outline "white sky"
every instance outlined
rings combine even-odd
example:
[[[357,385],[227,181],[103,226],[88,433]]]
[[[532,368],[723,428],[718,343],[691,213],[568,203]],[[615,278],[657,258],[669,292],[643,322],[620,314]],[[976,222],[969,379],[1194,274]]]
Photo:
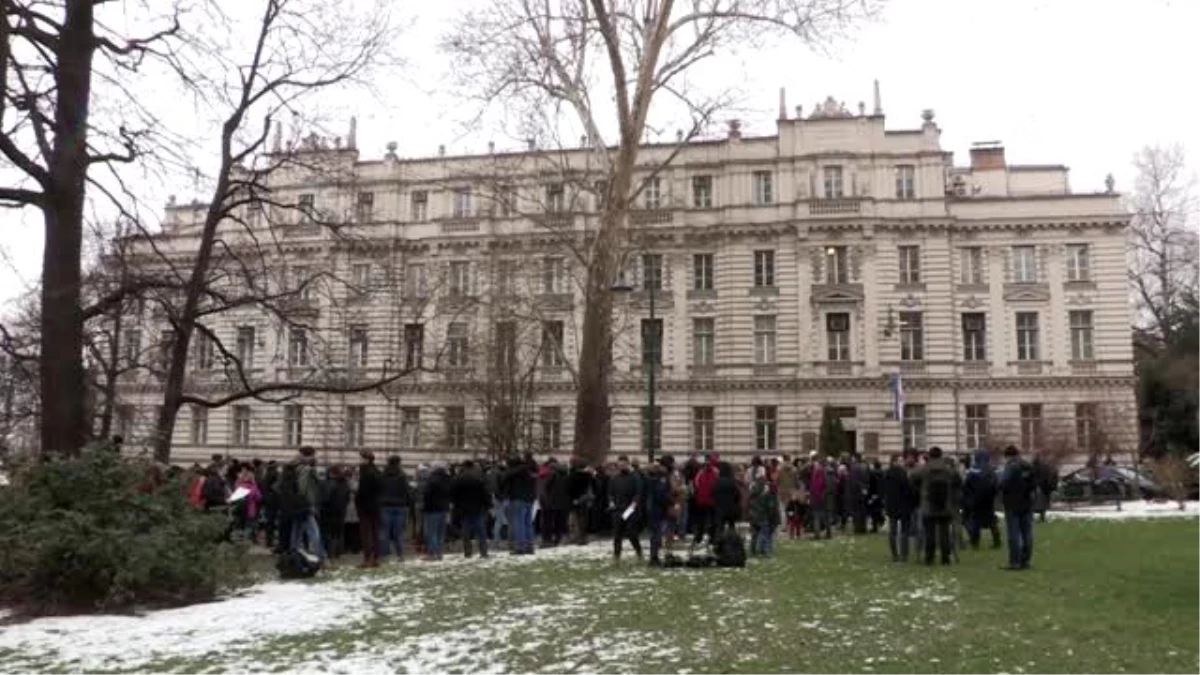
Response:
[[[798,103],[807,111],[830,94],[854,111],[861,100],[871,106],[873,79],[879,79],[889,128],[917,128],[923,108],[933,108],[942,131],[942,144],[963,164],[971,142],[1003,140],[1009,163],[1068,164],[1073,189],[1082,192],[1101,190],[1106,173],[1114,174],[1119,192],[1129,188],[1133,181],[1132,156],[1145,144],[1182,143],[1193,172],[1200,168],[1200,92],[1193,73],[1200,60],[1200,0],[890,0],[881,18],[821,55],[795,44],[724,61],[718,70],[747,94],[741,116],[746,134],[773,134],[780,86],[786,86],[789,112]],[[407,10],[420,12],[396,41],[409,66],[391,81],[376,83],[377,92],[336,102],[335,111],[359,117],[358,143],[363,159],[380,157],[388,140],[398,141],[401,156],[433,155],[442,143],[450,153],[483,152],[490,137],[483,133],[465,137],[460,122],[472,111],[448,90],[444,57],[434,46],[450,11],[476,0],[444,0],[439,3],[396,3]],[[0,213],[0,302],[10,301],[37,278],[41,258],[41,223],[36,214]],[[190,104],[183,103],[177,115],[185,119],[194,115]],[[191,198],[190,185],[175,190],[183,201]],[[498,148],[515,144],[496,137]],[[345,133],[340,123],[326,133]]]

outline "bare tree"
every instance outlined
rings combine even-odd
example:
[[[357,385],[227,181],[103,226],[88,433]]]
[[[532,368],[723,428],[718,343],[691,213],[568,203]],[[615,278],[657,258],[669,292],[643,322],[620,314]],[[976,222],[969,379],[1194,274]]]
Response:
[[[600,174],[598,223],[582,235],[581,259],[584,267],[582,344],[579,355],[574,454],[591,461],[602,458],[609,447],[613,299],[611,291],[628,251],[629,213],[646,177],[657,173],[639,165],[641,144],[657,110],[667,105],[692,119],[691,132],[682,135],[681,144],[703,129],[729,100],[725,92],[701,92],[688,84],[688,75],[708,59],[779,36],[793,37],[808,44],[824,43],[873,10],[873,0],[700,0],[683,4],[668,0],[503,0],[465,13],[444,44],[458,64],[462,84],[486,103],[500,105],[519,118],[524,135],[531,137],[571,138],[567,130],[582,135],[589,165]]]

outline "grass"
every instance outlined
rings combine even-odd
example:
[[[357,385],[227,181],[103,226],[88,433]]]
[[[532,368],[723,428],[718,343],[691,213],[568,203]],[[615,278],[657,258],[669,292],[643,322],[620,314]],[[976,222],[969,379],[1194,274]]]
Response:
[[[964,551],[961,564],[949,568],[891,564],[883,536],[846,537],[826,542],[783,542],[775,559],[753,560],[746,570],[651,570],[629,560],[616,567],[598,550],[558,550],[533,558],[412,565],[380,571],[340,570],[321,583],[345,585],[349,615],[318,629],[225,645],[205,655],[173,656],[168,645],[137,663],[90,664],[86,669],[197,672],[236,670],[422,671],[670,672],[1197,672],[1200,621],[1196,519],[1128,522],[1060,521],[1038,526],[1033,571],[1002,573],[1003,551]],[[0,651],[0,670],[71,670],[51,657]]]

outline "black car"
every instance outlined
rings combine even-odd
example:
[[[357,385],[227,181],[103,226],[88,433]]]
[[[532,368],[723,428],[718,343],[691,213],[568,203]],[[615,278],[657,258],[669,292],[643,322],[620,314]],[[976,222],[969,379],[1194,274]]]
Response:
[[[1168,497],[1167,491],[1149,475],[1139,470],[1122,466],[1108,465],[1091,468],[1086,466],[1069,473],[1060,480],[1059,495],[1064,501],[1080,501],[1088,498],[1090,489],[1090,497],[1096,500],[1137,499],[1164,499]]]

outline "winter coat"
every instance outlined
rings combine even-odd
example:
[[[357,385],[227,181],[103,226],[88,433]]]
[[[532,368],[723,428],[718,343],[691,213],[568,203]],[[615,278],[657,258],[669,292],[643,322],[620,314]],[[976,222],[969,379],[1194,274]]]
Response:
[[[423,513],[443,513],[449,510],[451,498],[450,492],[451,486],[451,478],[445,469],[438,468],[431,471],[427,478],[423,495],[422,506]]]
[[[811,503],[816,506],[823,509],[828,489],[826,482],[826,472],[819,467],[814,467],[811,471],[811,476],[809,486],[809,491]]]
[[[565,511],[569,509],[572,503],[569,487],[569,474],[565,468],[560,467],[551,473],[547,480],[544,505],[548,510]]]
[[[1033,510],[1034,505],[1034,494],[1037,488],[1035,473],[1032,464],[1019,457],[1015,457],[1007,461],[999,480],[999,489],[1005,511],[1016,511],[1021,512]]]
[[[243,481],[239,480],[235,485],[235,489],[243,488],[247,490],[249,494],[243,498],[244,504],[244,511],[246,519],[252,521],[256,519],[260,511],[260,507],[262,500],[262,494],[254,480]]]
[[[592,477],[583,467],[575,467],[570,470],[567,479],[567,489],[568,497],[572,505],[582,506],[586,496],[591,492],[592,484]]]
[[[354,504],[359,513],[372,512],[379,508],[379,501],[382,488],[382,478],[379,470],[373,462],[366,462],[360,465],[357,491],[355,495]]]
[[[305,504],[308,509],[317,509],[321,502],[321,489],[319,480],[314,466],[306,462],[301,462],[297,464],[297,479],[299,492],[303,499]]]
[[[780,525],[779,504],[779,498],[764,486],[756,486],[752,491],[750,499],[749,514],[750,523],[758,527],[774,527]]]
[[[963,486],[963,508],[965,512],[973,514],[988,513],[994,512],[997,492],[997,477],[990,464],[990,457],[986,451],[979,451],[974,454],[971,468],[967,473]]]
[[[898,519],[908,518],[918,506],[918,499],[910,479],[909,472],[901,465],[897,464],[889,467],[884,473],[882,481],[882,495],[886,514],[889,518]]]
[[[226,504],[227,496],[225,483],[223,479],[216,475],[209,475],[204,480],[201,493],[204,510],[222,507]]]
[[[705,508],[711,508],[715,506],[715,497],[714,492],[715,486],[719,477],[717,468],[715,463],[710,463],[709,466],[702,468],[696,476],[694,483],[696,504],[700,507]]]
[[[865,467],[860,463],[854,463],[848,470],[843,482],[842,504],[845,511],[851,513],[858,513],[865,509],[868,476]]]
[[[663,471],[658,471],[648,476],[645,480],[645,495],[646,511],[650,519],[654,521],[666,518],[671,505],[671,478]]]
[[[455,512],[460,518],[480,515],[490,509],[491,503],[484,481],[477,470],[468,470],[462,472],[452,480],[450,488],[450,497]]]
[[[380,476],[379,483],[378,506],[382,508],[409,507],[414,503],[414,497],[407,476],[401,467],[397,465],[387,465]]]
[[[640,500],[639,490],[640,480],[632,471],[626,470],[620,472],[609,480],[608,487],[608,494],[611,508],[618,513],[623,513],[630,505]]]
[[[322,519],[331,523],[345,523],[348,505],[351,499],[351,487],[348,478],[342,477],[328,481],[321,510]]]
[[[508,499],[515,501],[532,503],[536,497],[537,484],[536,477],[536,469],[528,463],[520,462],[508,469],[502,482],[502,491],[506,494]]]
[[[943,456],[929,461],[914,473],[913,483],[920,498],[920,513],[922,517],[939,518],[951,518],[957,510],[961,488],[961,479],[954,465]]]
[[[795,490],[797,485],[797,480],[795,468],[789,463],[783,463],[778,470],[776,480],[777,490],[777,494],[780,500],[785,503],[790,500],[791,496]]]
[[[719,520],[733,519],[737,520],[740,515],[741,494],[737,482],[732,476],[723,473],[715,482],[713,489],[713,506]]]

